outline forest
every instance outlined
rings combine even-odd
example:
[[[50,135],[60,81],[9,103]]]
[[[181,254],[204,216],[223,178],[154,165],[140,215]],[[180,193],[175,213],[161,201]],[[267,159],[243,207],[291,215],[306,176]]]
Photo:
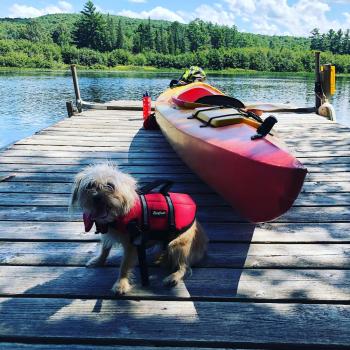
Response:
[[[94,69],[109,69],[120,66],[149,66],[159,68],[173,68],[180,69],[192,65],[199,65],[206,69],[218,70],[231,69],[240,69],[277,72],[312,72],[314,60],[312,50],[321,50],[321,61],[335,64],[338,73],[350,73],[350,31],[332,30],[322,34],[318,28],[312,30],[309,38],[286,36],[271,36],[239,32],[235,26],[229,27],[205,22],[197,19],[187,24],[147,19],[135,19],[98,13],[92,1],[87,1],[80,14],[64,14],[48,15],[32,19],[14,19],[4,18],[0,19],[0,67],[59,69],[73,63]]]

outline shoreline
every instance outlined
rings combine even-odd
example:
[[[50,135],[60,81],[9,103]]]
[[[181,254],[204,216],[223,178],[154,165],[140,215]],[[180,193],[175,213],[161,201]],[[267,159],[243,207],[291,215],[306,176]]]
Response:
[[[103,67],[90,67],[77,65],[78,71],[86,73],[142,73],[146,74],[163,73],[174,73],[181,75],[185,69],[165,68],[158,68],[150,66],[129,66]],[[299,76],[313,76],[314,72],[303,72],[305,71],[294,72],[284,71],[286,72],[263,71],[250,70],[237,68],[229,68],[222,70],[213,70],[209,69],[204,71],[209,75],[265,75],[288,76],[292,75]],[[61,67],[49,69],[45,68],[29,68],[7,67],[0,67],[0,72],[7,72],[11,73],[14,72],[53,73],[70,73],[70,66],[68,65],[65,67]],[[336,77],[350,77],[350,74],[346,73],[338,73]]]
[[[150,73],[176,73],[181,75],[185,69],[165,68],[159,68],[148,66],[125,66],[107,67],[103,68],[99,67],[97,68],[77,65],[77,70],[86,73]],[[215,70],[209,69],[204,71],[210,75],[269,75],[284,76],[288,75],[303,76],[313,76],[314,72],[283,72],[261,71],[237,68],[229,68],[221,70]],[[65,67],[51,68],[52,69],[44,68],[29,68],[7,67],[0,67],[0,72],[7,72],[11,73],[14,72],[55,73],[70,73],[70,65]],[[340,73],[336,76],[350,76],[350,74]]]

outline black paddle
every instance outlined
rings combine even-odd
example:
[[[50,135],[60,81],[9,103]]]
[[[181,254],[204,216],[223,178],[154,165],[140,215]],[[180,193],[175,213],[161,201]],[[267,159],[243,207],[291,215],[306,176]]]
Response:
[[[208,95],[200,98],[195,101],[195,103],[199,103],[203,104],[212,105],[232,107],[242,109],[240,108],[245,108],[245,105],[239,100],[235,98],[224,95]]]
[[[245,105],[239,100],[235,98],[229,96],[223,95],[209,95],[200,98],[195,101],[197,103],[205,104],[209,105],[231,107],[240,109],[245,108]],[[251,109],[261,110],[263,112],[282,112],[305,113],[310,113],[315,112],[315,107],[311,107],[289,108],[278,108],[271,110],[265,111],[262,109],[252,107]]]

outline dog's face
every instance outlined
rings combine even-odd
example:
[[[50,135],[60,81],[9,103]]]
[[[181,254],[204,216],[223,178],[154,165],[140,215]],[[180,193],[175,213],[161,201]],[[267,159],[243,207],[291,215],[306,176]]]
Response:
[[[136,188],[136,181],[130,175],[123,173],[117,169],[117,167],[110,164],[98,164],[100,165],[89,166],[76,176],[71,197],[71,207],[78,206],[83,209],[85,213],[89,214],[93,220],[103,223],[107,223],[113,221],[116,217],[127,214],[133,206],[137,197]]]

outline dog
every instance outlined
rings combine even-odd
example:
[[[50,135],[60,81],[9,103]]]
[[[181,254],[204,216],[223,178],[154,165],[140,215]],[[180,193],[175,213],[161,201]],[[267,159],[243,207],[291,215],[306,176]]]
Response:
[[[97,226],[102,225],[107,228],[106,234],[101,234],[101,249],[99,255],[91,259],[85,266],[90,267],[96,267],[104,265],[112,247],[116,243],[122,244],[123,255],[118,280],[113,284],[112,291],[116,294],[124,295],[132,289],[131,280],[131,271],[137,261],[137,250],[131,241],[130,233],[118,231],[113,223],[120,217],[127,215],[132,209],[135,203],[139,199],[136,180],[130,175],[119,170],[117,166],[109,163],[88,166],[76,175],[72,191],[70,203],[71,208],[80,208],[92,218]],[[173,272],[163,280],[163,284],[169,286],[175,286],[182,280],[191,266],[201,260],[206,251],[208,239],[202,227],[195,217],[192,225],[184,232],[174,238],[167,244],[166,248],[159,256],[156,263],[160,265],[166,265],[171,267]],[[157,242],[149,242],[153,244]]]

